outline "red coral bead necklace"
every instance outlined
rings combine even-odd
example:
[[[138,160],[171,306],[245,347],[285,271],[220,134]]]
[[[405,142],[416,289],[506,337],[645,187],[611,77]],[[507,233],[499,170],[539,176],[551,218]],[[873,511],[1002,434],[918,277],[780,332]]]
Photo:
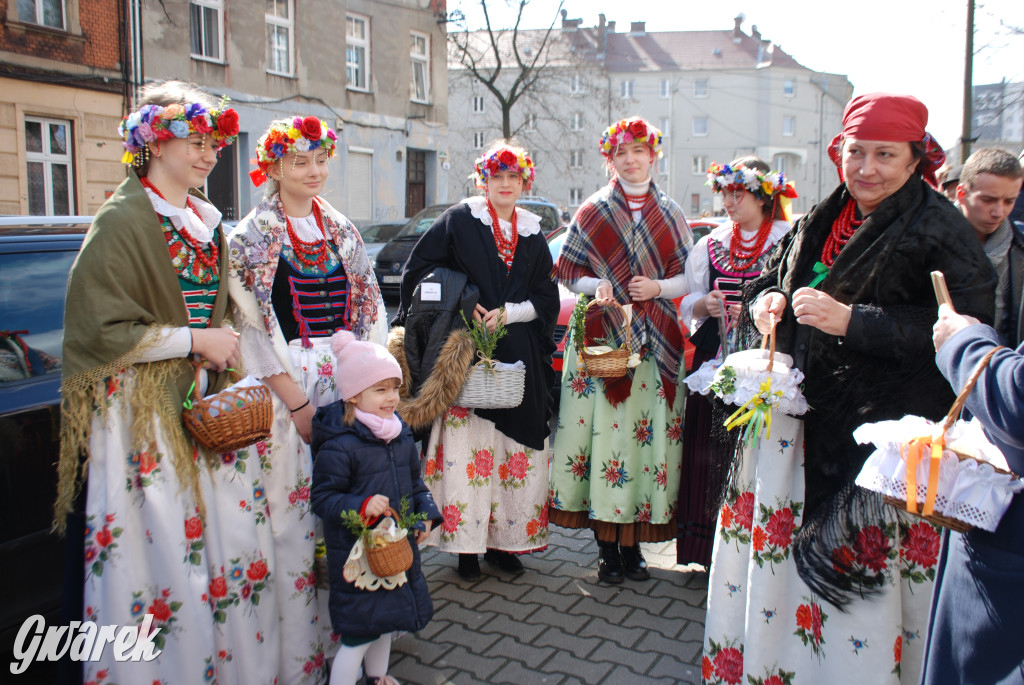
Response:
[[[830,233],[825,243],[821,256],[821,262],[826,266],[831,267],[835,259],[846,244],[863,222],[863,220],[855,220],[856,204],[854,199],[850,197],[833,224]]]
[[[193,237],[182,222],[182,226],[176,229],[199,261],[208,268],[215,269],[219,268],[220,257],[219,248],[216,241],[209,241],[210,252],[208,256],[205,252],[202,242]],[[152,191],[164,201],[168,200],[159,189],[146,177],[140,177],[141,184]],[[202,220],[190,197],[186,196],[186,207]]]
[[[313,201],[313,216],[323,238],[312,241],[303,241],[297,237],[289,217],[282,207],[282,212],[285,216],[286,228],[294,254],[299,261],[308,267],[322,267],[328,256],[327,240],[322,218],[322,214],[318,203]]]
[[[729,268],[735,272],[743,272],[749,269],[761,255],[772,228],[773,222],[773,217],[766,217],[757,231],[749,240],[745,238],[738,222],[733,221],[728,260]]]
[[[500,225],[500,221],[495,208],[488,198],[487,206],[492,222],[492,229],[499,256],[509,269],[511,268],[518,242],[519,237],[517,227],[517,214],[514,207],[511,219],[511,239],[506,239]]]

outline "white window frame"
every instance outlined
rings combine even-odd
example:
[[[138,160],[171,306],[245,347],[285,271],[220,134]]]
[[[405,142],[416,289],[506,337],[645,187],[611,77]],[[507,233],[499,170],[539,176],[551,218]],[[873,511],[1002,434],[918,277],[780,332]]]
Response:
[[[709,125],[708,117],[694,117],[692,121],[692,135],[694,136],[703,137],[708,135]]]
[[[295,34],[294,27],[294,0],[275,0],[275,10],[277,3],[284,3],[287,13],[287,18],[282,18],[276,14],[265,13],[265,20],[267,27],[268,42],[267,73],[290,77],[294,75],[294,38]],[[287,40],[286,60],[288,69],[283,70],[274,68],[273,52],[269,44],[269,37],[273,29],[284,29]]]
[[[708,97],[709,91],[709,83],[708,79],[695,79],[694,84],[693,96],[696,98],[704,98]]]
[[[410,88],[410,99],[414,102],[424,104],[430,104],[431,90],[430,65],[431,47],[431,37],[427,34],[416,31],[410,31],[411,42],[410,47],[411,79]],[[417,97],[416,88],[416,66],[421,65],[423,72],[423,80],[424,98]],[[415,47],[417,39],[423,40],[424,53],[416,53]]]
[[[705,175],[708,169],[707,155],[692,155],[691,171],[693,175]]]
[[[570,130],[577,132],[582,131],[584,126],[583,119],[583,112],[578,111],[572,113],[571,115]]]
[[[68,31],[68,16],[66,0],[58,0],[61,14],[61,22],[60,26],[53,26],[44,22],[44,11],[41,0],[33,0],[35,18],[31,19],[27,19],[22,17],[17,7],[14,8],[17,13],[17,20],[24,23],[29,23],[55,30],[64,31]],[[17,5],[17,0],[8,0],[12,4]]]
[[[662,156],[657,159],[657,170],[660,175],[667,175],[669,170],[667,156],[663,154]]]
[[[626,79],[620,82],[620,97],[623,99],[631,99],[634,97],[635,83],[633,79]]]
[[[669,136],[670,134],[669,127],[670,123],[670,119],[667,117],[659,117],[659,128],[664,136]]]
[[[486,143],[485,131],[475,131],[473,135],[474,139],[474,149],[481,150],[483,149]]]
[[[485,112],[485,100],[484,96],[472,96],[472,112],[475,114],[480,114]]]
[[[346,43],[346,89],[362,92],[370,92],[371,74],[371,24],[368,16],[347,12],[345,37]],[[364,58],[363,71],[364,84],[353,83],[349,81],[348,77],[351,70],[359,68],[349,61],[349,49],[362,50]],[[364,27],[364,38],[356,38],[349,30],[350,22],[354,23],[361,22]]]
[[[42,152],[32,152],[28,150],[27,141],[27,130],[24,143],[27,179],[27,163],[42,163],[44,171],[44,201],[46,216],[55,215],[53,201],[53,182],[52,165],[61,164],[67,166],[68,182],[68,202],[69,214],[76,214],[74,166],[73,158],[74,152],[73,122],[69,120],[36,116],[25,116],[25,122],[39,123],[41,128],[41,142]],[[62,125],[66,128],[66,146],[67,152],[63,154],[50,152],[49,129],[50,124]]]
[[[584,156],[584,151],[581,149],[570,150],[570,168],[577,169],[583,168],[584,164],[583,160]]]
[[[660,91],[660,96],[662,99],[666,99],[670,98],[671,94],[671,79],[666,78],[661,80]]]
[[[791,78],[785,78],[783,82],[783,95],[786,97],[795,97],[795,79]]]
[[[537,123],[537,117],[536,113],[530,112],[526,114],[524,124],[524,131],[536,131]]]
[[[190,36],[190,50],[191,52],[192,16],[192,7],[196,6],[203,10],[210,9],[216,11],[217,23],[218,57],[213,57],[202,53],[190,52],[191,58],[197,60],[225,64],[225,24],[224,20],[225,0],[189,0]],[[201,10],[201,15],[205,21],[206,12]],[[200,30],[200,35],[205,36],[206,31]]]
[[[583,77],[579,75],[571,75],[569,81],[569,94],[578,95],[584,93],[585,87]]]
[[[782,136],[791,137],[795,135],[796,125],[796,116],[784,115],[782,121]]]
[[[576,206],[581,205],[584,200],[582,188],[569,188],[569,200],[568,204],[571,206]]]
[[[772,167],[773,171],[780,173],[787,174],[788,172],[788,156],[784,154],[774,155]]]

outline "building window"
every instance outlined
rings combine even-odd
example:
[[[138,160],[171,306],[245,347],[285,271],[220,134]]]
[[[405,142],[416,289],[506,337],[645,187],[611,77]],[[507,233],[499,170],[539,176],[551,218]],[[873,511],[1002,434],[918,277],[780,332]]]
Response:
[[[788,78],[784,79],[783,92],[784,96],[791,97],[795,95],[795,84],[794,79]]]
[[[634,94],[634,80],[623,80],[620,85],[620,96],[624,99],[628,98],[632,98]]]
[[[576,206],[581,205],[584,199],[583,196],[583,188],[570,188],[569,201],[569,206]]]
[[[570,94],[580,94],[584,92],[584,82],[582,77],[578,75],[574,75],[570,77],[569,84],[569,90]]]
[[[369,91],[370,49],[370,42],[369,19],[363,16],[348,14],[346,20],[346,52],[347,86],[351,89]]]
[[[71,126],[70,121],[30,117],[26,117],[25,126],[29,211],[30,215],[72,215],[75,211],[73,196],[74,183],[73,174]]]
[[[662,79],[660,89],[660,97],[666,99],[670,97],[671,93],[671,79]]]
[[[667,156],[662,155],[657,161],[657,170],[659,174],[663,175],[667,175],[669,168],[667,158]]]
[[[584,126],[583,121],[583,112],[572,112],[571,118],[570,127],[572,131],[582,131]]]
[[[291,54],[293,41],[292,39],[294,23],[292,7],[293,0],[267,0],[267,9],[265,16],[267,27],[268,55],[268,72],[289,76],[293,74]]]
[[[223,24],[224,0],[190,0],[191,57],[216,61],[223,61],[223,45],[224,41]]]
[[[473,113],[484,113],[484,96],[473,96],[472,101],[472,109]]]
[[[669,136],[669,117],[661,117],[659,120],[659,128],[664,136]]]
[[[425,104],[429,102],[430,88],[430,66],[429,62],[430,46],[430,37],[426,34],[411,32],[410,37],[410,57],[412,69],[411,100]]]
[[[583,150],[575,150],[570,150],[570,168],[578,169],[583,167]]]
[[[795,135],[795,116],[784,116],[782,122],[782,136],[791,136]]]
[[[536,129],[537,117],[535,113],[527,113],[525,118],[524,127],[525,131],[535,131]]]
[[[692,158],[692,163],[691,172],[695,175],[702,175],[706,173],[708,169],[707,155],[694,155]]]
[[[694,81],[694,97],[704,98],[708,96],[708,79],[698,79]]]
[[[65,11],[64,0],[17,0],[18,21],[36,24],[61,30],[65,29]]]
[[[772,167],[775,172],[786,174],[788,172],[785,155],[776,155],[773,159],[773,163]]]
[[[479,150],[484,148],[485,142],[485,133],[482,131],[476,131],[473,135],[474,144],[474,148]]]
[[[692,193],[691,196],[691,207],[690,212],[692,216],[699,216],[700,210],[700,193]]]
[[[695,136],[708,136],[708,117],[696,117],[693,119],[692,130],[692,134]]]

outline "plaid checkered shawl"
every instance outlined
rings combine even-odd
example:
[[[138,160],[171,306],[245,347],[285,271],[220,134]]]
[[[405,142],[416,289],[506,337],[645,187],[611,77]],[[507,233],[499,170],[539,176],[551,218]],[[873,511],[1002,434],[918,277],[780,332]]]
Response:
[[[688,253],[692,246],[692,235],[679,206],[658,188],[652,180],[639,222],[635,224],[623,191],[616,178],[589,198],[579,209],[570,225],[558,259],[556,277],[565,284],[570,284],[583,277],[597,277],[611,282],[615,299],[620,303],[631,303],[627,288],[631,277],[641,275],[653,279],[666,279],[681,273]],[[670,407],[674,401],[683,343],[674,301],[654,298],[645,302],[634,302],[630,344],[634,352],[651,354],[658,365],[665,397]],[[588,335],[591,339],[604,337],[620,345],[625,337],[618,317],[603,317],[603,327],[596,328],[588,321]],[[606,397],[614,407],[629,396],[632,377],[632,371],[624,377],[604,384]]]

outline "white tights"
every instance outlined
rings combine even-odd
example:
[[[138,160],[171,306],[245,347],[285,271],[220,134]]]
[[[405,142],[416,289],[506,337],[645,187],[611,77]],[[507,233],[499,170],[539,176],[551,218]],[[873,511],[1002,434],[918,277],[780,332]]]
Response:
[[[330,685],[356,685],[360,666],[365,661],[365,672],[368,678],[378,678],[387,674],[393,633],[387,633],[382,635],[375,641],[353,647],[342,645],[335,656],[331,670]]]

